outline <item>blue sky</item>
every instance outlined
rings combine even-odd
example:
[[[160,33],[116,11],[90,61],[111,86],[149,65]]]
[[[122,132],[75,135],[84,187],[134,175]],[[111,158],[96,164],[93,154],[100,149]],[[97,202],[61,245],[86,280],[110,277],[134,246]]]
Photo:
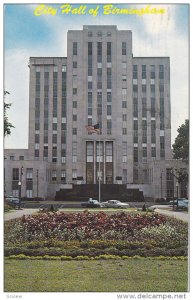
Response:
[[[170,56],[171,64],[171,99],[172,121],[172,142],[177,134],[177,129],[184,121],[188,116],[189,94],[188,79],[189,57],[189,6],[184,4],[174,5],[169,5],[151,4],[152,7],[160,8],[161,7],[166,9],[165,15],[146,15],[142,16],[132,15],[110,15],[106,16],[102,14],[102,3],[100,9],[100,14],[94,18],[88,14],[82,15],[61,15],[59,6],[50,4],[48,5],[58,9],[57,15],[53,16],[50,15],[34,16],[34,10],[38,5],[26,4],[6,4],[4,7],[4,88],[11,93],[7,98],[12,104],[9,114],[9,118],[16,128],[12,130],[11,136],[5,139],[5,148],[27,148],[28,140],[28,112],[29,90],[29,70],[27,66],[30,56],[66,56],[66,47],[67,31],[74,29],[82,29],[82,25],[117,25],[118,29],[123,29],[132,30],[133,34],[133,56]],[[138,8],[145,7],[146,4],[134,5],[121,4],[123,5],[114,4],[114,6],[121,8],[128,7]],[[92,7],[86,4],[88,9]],[[74,3],[73,7],[78,7]]]

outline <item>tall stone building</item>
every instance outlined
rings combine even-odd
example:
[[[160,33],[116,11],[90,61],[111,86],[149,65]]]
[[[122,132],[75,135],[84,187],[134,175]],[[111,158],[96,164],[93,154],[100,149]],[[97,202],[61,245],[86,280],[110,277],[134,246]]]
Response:
[[[171,175],[171,169],[184,167],[180,161],[172,160],[171,145],[170,77],[170,57],[134,57],[132,50],[132,32],[128,30],[118,30],[116,26],[83,26],[83,30],[69,30],[67,36],[67,57],[30,57],[29,118],[29,148],[22,150],[5,150],[5,189],[6,195],[18,195],[18,181],[22,184],[22,197],[32,198],[37,197],[53,199],[59,190],[65,199],[65,191],[80,190],[76,186],[81,185],[81,196],[87,196],[88,187],[92,190],[100,182],[107,191],[109,187],[120,185],[127,191],[140,190],[146,198],[172,197],[176,194],[175,177]],[[90,133],[86,127],[98,124],[100,133]],[[187,192],[182,188],[182,195]]]

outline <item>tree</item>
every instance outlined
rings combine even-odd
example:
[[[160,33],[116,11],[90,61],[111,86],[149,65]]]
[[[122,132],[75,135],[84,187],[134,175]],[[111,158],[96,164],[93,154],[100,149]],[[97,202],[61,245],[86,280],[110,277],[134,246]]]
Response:
[[[189,121],[190,120],[186,119],[184,124],[181,125],[178,129],[178,134],[175,140],[175,143],[171,146],[173,146],[173,157],[176,159],[180,159],[186,162],[187,164],[189,161]]]
[[[7,136],[11,134],[11,128],[15,128],[14,127],[8,120],[7,111],[7,109],[9,109],[11,105],[11,103],[6,103],[5,101],[5,97],[7,94],[11,94],[8,91],[4,91],[4,136],[6,136],[7,134]]]

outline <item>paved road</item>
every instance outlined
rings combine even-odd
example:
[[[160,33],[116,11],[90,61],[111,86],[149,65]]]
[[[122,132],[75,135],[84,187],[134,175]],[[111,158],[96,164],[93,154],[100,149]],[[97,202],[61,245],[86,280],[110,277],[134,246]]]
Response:
[[[189,213],[181,211],[166,210],[165,208],[165,210],[160,208],[156,208],[154,211],[161,214],[168,216],[173,217],[177,219],[179,219],[185,222],[188,222],[189,220]]]

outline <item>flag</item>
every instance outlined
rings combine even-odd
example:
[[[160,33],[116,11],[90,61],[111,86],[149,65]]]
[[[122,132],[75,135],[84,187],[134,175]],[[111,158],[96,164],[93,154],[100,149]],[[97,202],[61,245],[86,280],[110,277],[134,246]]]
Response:
[[[89,132],[87,133],[99,133],[100,132],[100,128],[99,123],[98,123],[94,125],[90,125],[86,126],[87,131]]]

